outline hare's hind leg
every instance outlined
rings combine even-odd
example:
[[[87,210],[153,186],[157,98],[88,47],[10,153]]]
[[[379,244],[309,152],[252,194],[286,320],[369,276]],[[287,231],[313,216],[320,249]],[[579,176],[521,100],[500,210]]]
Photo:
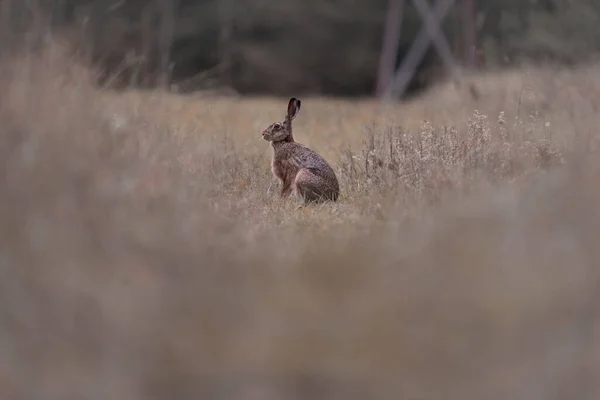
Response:
[[[324,200],[323,194],[321,192],[320,178],[316,176],[306,169],[301,169],[297,174],[293,184],[293,192],[296,198],[304,203],[317,202]]]

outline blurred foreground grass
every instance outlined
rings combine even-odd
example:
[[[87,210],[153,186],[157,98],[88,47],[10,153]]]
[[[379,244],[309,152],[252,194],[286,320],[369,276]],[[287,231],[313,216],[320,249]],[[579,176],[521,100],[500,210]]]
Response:
[[[470,78],[480,90],[480,97],[472,98],[466,86],[446,85],[409,104],[381,107],[375,103],[306,98],[295,126],[297,139],[323,154],[334,165],[344,190],[339,203],[301,209],[266,192],[273,181],[269,168],[270,146],[260,138],[261,128],[282,117],[287,99],[218,99],[133,92],[114,94],[93,89],[88,75],[55,47],[38,56],[7,61],[0,66],[0,156],[2,160],[0,218],[0,396],[5,399],[487,399],[598,399],[600,360],[598,304],[600,253],[597,110],[600,88],[595,69],[518,71]]]

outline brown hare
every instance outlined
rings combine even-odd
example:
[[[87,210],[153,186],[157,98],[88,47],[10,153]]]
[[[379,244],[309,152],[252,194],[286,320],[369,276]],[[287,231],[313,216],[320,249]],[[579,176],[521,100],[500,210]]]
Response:
[[[271,142],[273,149],[273,156],[271,166],[273,174],[283,182],[280,194],[281,198],[285,198],[293,194],[297,199],[306,203],[329,201],[337,201],[339,194],[339,183],[333,170],[323,158],[312,150],[294,140],[292,129],[292,122],[300,111],[301,101],[295,98],[291,98],[288,103],[287,114],[283,122],[276,122],[272,124],[261,133],[264,140]]]

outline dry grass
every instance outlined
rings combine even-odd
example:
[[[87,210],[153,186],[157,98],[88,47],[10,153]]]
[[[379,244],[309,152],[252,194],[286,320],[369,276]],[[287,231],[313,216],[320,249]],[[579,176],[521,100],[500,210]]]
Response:
[[[557,73],[542,71],[473,77],[484,93],[478,105],[457,87],[442,87],[410,104],[385,107],[372,103],[307,98],[295,126],[297,139],[319,151],[334,164],[344,188],[340,203],[299,209],[268,191],[271,182],[268,144],[260,138],[260,129],[282,116],[287,99],[212,99],[134,92],[117,95],[96,90],[89,83],[87,74],[54,49],[40,57],[5,63],[1,66],[0,129],[2,242],[0,251],[0,389],[5,399],[447,399],[596,399],[600,394],[597,302],[600,228],[597,125],[598,73],[592,69]]]

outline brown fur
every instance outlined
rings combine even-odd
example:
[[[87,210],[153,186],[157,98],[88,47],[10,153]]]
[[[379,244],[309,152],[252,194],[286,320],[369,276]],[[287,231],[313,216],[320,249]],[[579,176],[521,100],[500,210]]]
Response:
[[[286,116],[284,122],[275,122],[262,132],[263,139],[271,142],[273,148],[272,171],[274,175],[282,181],[280,196],[286,198],[292,194],[305,202],[337,201],[339,194],[339,183],[333,170],[323,158],[312,150],[294,140],[292,129],[292,121],[298,114],[301,104],[300,100],[292,97],[289,102]]]

